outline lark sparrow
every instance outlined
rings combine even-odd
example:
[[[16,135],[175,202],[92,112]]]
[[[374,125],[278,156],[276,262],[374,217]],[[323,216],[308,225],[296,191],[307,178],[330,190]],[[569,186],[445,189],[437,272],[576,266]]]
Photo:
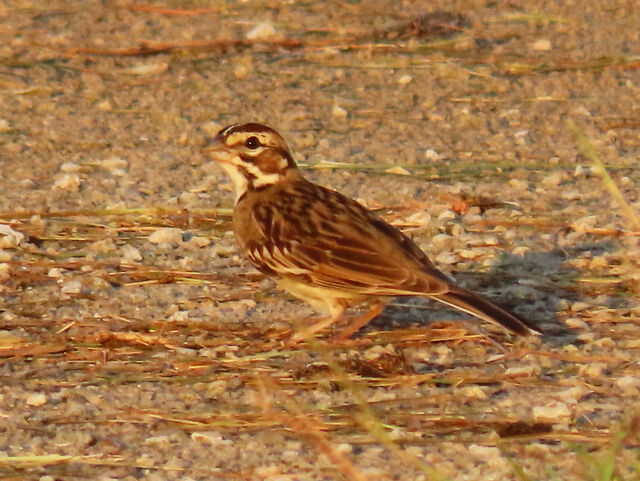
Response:
[[[439,271],[411,239],[355,201],[337,192],[306,180],[298,169],[288,145],[278,132],[262,124],[249,123],[231,125],[221,130],[202,152],[219,163],[232,179],[236,194],[233,215],[233,228],[238,244],[253,264],[264,274],[278,278],[280,287],[329,316],[311,327],[311,332],[315,332],[339,320],[347,307],[367,301],[373,303],[372,310],[344,332],[347,336],[381,312],[383,303],[375,300],[398,296],[419,296],[432,299],[484,320],[497,322],[516,334],[524,335],[541,330],[530,322],[474,293],[459,287]]]

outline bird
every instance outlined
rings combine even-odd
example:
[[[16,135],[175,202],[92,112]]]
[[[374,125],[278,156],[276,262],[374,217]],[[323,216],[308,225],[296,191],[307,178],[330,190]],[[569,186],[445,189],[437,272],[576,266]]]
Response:
[[[543,332],[535,324],[473,292],[459,286],[436,267],[412,239],[354,200],[336,191],[307,180],[302,174],[285,139],[274,129],[258,123],[232,124],[220,130],[201,151],[204,156],[218,163],[231,179],[235,192],[235,203],[232,215],[232,226],[237,243],[254,266],[265,275],[277,278],[279,287],[307,303],[326,316],[307,328],[306,336],[312,335],[341,320],[347,308],[364,303],[369,305],[369,311],[346,328],[338,337],[344,341],[380,313],[389,299],[401,296],[416,296],[431,299],[485,321],[497,323],[518,336]]]

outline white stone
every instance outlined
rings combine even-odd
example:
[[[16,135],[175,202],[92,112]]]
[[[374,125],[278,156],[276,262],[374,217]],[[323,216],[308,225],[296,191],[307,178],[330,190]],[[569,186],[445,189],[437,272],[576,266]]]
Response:
[[[42,393],[33,393],[28,396],[26,400],[26,404],[30,406],[37,407],[44,405],[47,401],[47,400],[46,396]]]
[[[171,228],[165,227],[157,230],[150,235],[148,239],[151,243],[155,244],[166,243],[174,245],[182,244],[182,231],[177,228]]]
[[[552,402],[544,406],[534,406],[532,410],[533,416],[536,421],[549,420],[558,420],[563,419],[568,421],[571,416],[571,412],[565,403],[556,401],[557,402]]]
[[[58,190],[78,191],[81,182],[80,177],[77,173],[67,173],[56,177],[53,185],[53,189]]]
[[[128,243],[121,248],[122,258],[125,261],[130,261],[137,262],[142,260],[142,256],[139,250]]]
[[[102,160],[100,163],[103,168],[108,171],[114,175],[121,176],[125,174],[125,171],[128,167],[128,162],[122,158],[116,157],[112,157]]]
[[[341,107],[337,105],[334,105],[332,111],[332,116],[337,119],[344,119],[347,117],[348,113],[346,110]]]
[[[543,38],[535,41],[532,45],[532,49],[538,51],[548,51],[552,49],[552,44],[550,40],[548,39]]]
[[[262,22],[253,27],[246,35],[247,40],[254,40],[271,39],[281,37],[273,25],[269,22]]]
[[[59,171],[67,173],[75,172],[79,172],[81,169],[80,165],[73,162],[65,162],[60,165]]]
[[[24,234],[14,230],[10,225],[0,224],[0,249],[5,249],[16,248],[23,242],[25,237]]]
[[[61,289],[61,292],[65,294],[78,294],[81,292],[82,288],[82,283],[78,280],[74,280],[64,283]]]

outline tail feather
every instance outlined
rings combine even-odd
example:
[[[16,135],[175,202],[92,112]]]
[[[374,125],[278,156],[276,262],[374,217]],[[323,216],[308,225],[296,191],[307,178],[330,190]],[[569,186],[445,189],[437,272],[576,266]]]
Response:
[[[451,291],[430,298],[483,320],[497,323],[517,334],[522,335],[528,335],[532,333],[531,331],[543,332],[540,328],[531,322],[505,309],[498,306],[486,299],[476,294],[458,287],[452,287]]]

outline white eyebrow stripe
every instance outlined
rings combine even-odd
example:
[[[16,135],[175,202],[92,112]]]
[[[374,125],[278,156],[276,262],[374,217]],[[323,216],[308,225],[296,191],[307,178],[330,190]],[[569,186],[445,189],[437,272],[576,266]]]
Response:
[[[226,136],[227,145],[232,146],[238,144],[244,144],[248,138],[254,137],[257,138],[261,148],[269,147],[273,147],[277,145],[277,142],[274,142],[273,135],[268,132],[254,132],[240,131],[229,134],[229,131],[239,124],[236,124],[225,129],[220,135]],[[257,152],[257,149],[251,149],[252,152]]]
[[[235,123],[237,124],[233,124],[227,127],[222,131],[218,134],[224,136],[231,130],[236,127],[240,125],[241,124]]]

